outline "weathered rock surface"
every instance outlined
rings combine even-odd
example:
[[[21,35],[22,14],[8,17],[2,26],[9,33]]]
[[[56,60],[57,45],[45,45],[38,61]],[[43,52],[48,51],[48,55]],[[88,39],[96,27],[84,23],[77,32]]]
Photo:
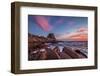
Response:
[[[47,58],[48,60],[53,59],[58,59],[58,57],[54,51],[49,48],[46,48],[47,52]]]
[[[78,54],[79,54],[80,58],[87,58],[87,56],[81,52],[81,51],[77,49],[77,50],[74,51]]]
[[[72,59],[72,57],[67,54],[63,52],[59,53],[59,54],[62,60],[63,59]]]
[[[73,49],[66,47],[63,48],[63,52],[64,52],[73,58],[79,58],[79,55],[75,52],[71,50]]]

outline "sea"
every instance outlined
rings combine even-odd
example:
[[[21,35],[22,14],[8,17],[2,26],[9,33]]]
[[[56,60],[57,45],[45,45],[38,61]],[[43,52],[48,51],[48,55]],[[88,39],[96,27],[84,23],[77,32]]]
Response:
[[[73,50],[78,49],[79,50],[87,56],[88,54],[88,41],[59,41],[61,42],[53,43],[47,43],[50,49],[51,47],[52,49],[56,46],[58,46],[60,50],[61,53],[64,47],[68,47],[72,49]]]

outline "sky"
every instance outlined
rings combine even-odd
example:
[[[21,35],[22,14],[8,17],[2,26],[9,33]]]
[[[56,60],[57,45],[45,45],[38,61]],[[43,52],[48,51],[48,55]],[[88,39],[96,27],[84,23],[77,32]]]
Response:
[[[37,15],[28,15],[28,32],[35,35],[44,36],[46,37],[49,33],[54,33],[54,34],[56,38],[56,39],[60,40],[73,41],[87,41],[88,37],[88,17],[82,17],[66,16],[53,16]]]

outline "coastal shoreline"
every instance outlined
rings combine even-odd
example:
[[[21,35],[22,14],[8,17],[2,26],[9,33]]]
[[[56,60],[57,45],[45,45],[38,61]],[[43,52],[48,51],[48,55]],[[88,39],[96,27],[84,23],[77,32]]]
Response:
[[[28,43],[28,59],[29,61],[34,60],[48,60],[63,59],[80,59],[87,58],[87,53],[83,53],[85,52],[81,50],[83,49],[81,48],[76,47],[76,45],[83,45],[83,43],[86,43],[84,42],[78,42],[80,43],[76,42],[75,44],[75,40],[73,43],[73,41],[69,42],[71,41],[66,42],[68,41],[62,41],[56,40],[55,36],[53,34],[49,34],[47,37],[47,38],[42,36],[38,36],[29,34]],[[72,45],[74,46],[68,46],[69,44]],[[82,47],[84,47],[88,46],[86,45],[84,46]]]

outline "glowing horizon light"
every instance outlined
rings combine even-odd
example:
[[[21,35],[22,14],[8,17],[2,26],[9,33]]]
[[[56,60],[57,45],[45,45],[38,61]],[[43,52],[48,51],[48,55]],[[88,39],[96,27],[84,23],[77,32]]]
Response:
[[[88,17],[81,17],[65,16],[52,16],[36,15],[28,15],[28,32],[34,34],[34,35],[45,36],[45,37],[50,33],[54,33],[55,37],[59,40],[74,41],[87,41],[88,39]]]

